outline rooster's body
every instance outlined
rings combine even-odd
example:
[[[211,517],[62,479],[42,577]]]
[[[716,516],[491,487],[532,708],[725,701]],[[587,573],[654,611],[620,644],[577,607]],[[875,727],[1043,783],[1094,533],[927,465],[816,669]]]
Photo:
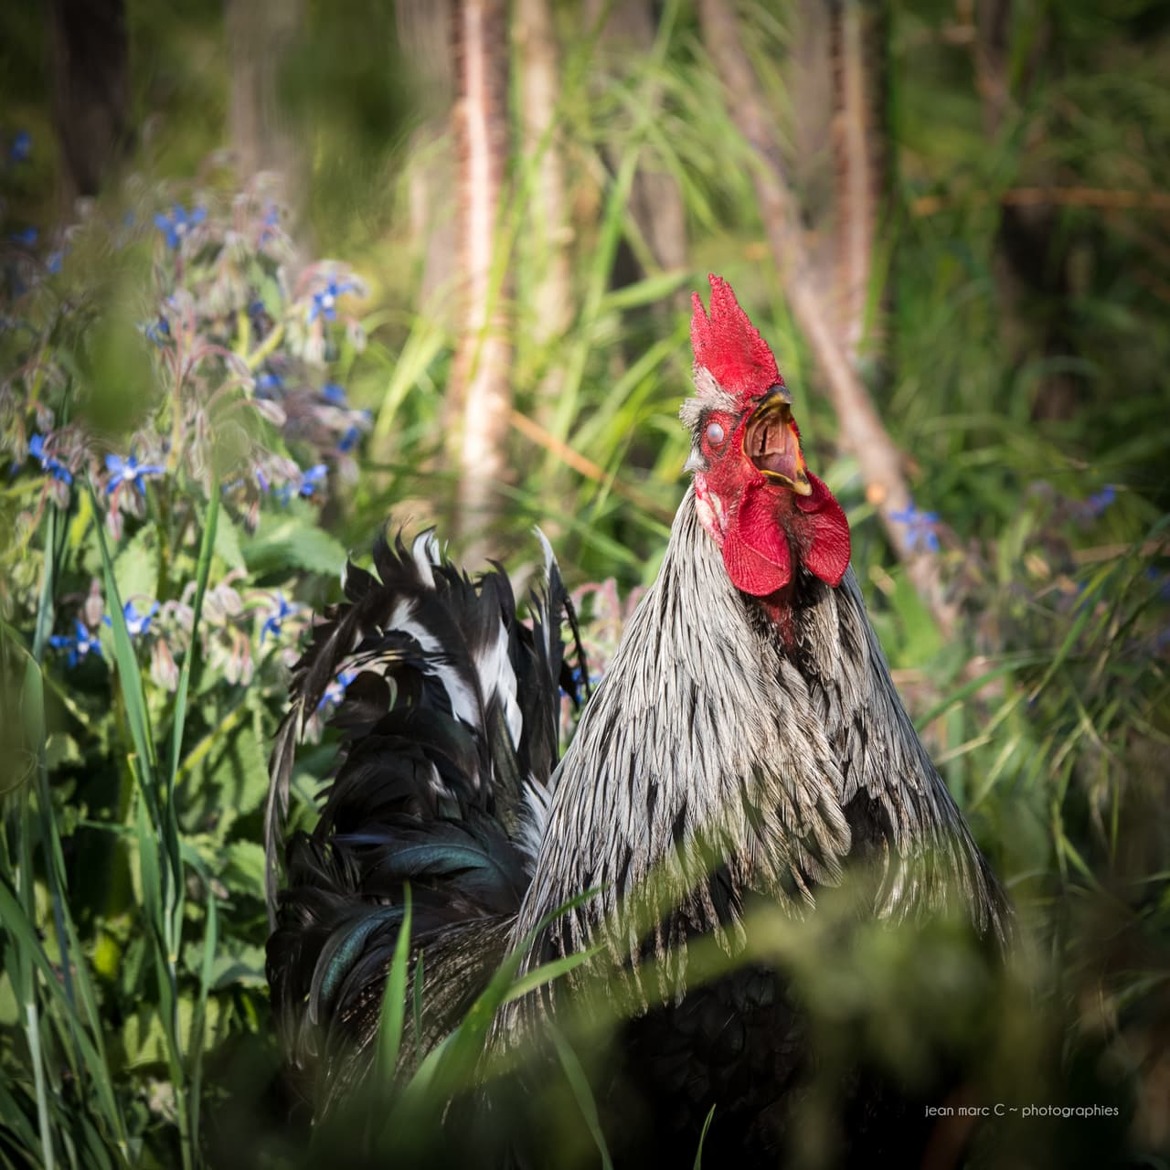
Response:
[[[313,837],[294,840],[268,964],[291,1051],[323,1070],[323,1103],[369,1045],[408,878],[426,912],[411,937],[437,1005],[425,1018],[421,1046],[437,1043],[508,951],[522,951],[522,970],[593,947],[620,972],[631,1013],[614,1111],[627,1089],[639,1101],[633,1128],[649,1149],[691,1156],[713,1105],[709,1150],[773,1163],[784,1142],[785,1100],[806,1070],[808,1055],[800,1012],[773,971],[751,964],[699,988],[688,986],[687,940],[711,934],[731,953],[742,943],[745,912],[757,898],[805,915],[853,862],[869,863],[863,913],[896,922],[958,907],[981,936],[1003,940],[1007,913],[1002,894],[899,701],[851,569],[846,517],[823,483],[807,472],[787,393],[770,351],[721,280],[713,278],[710,316],[697,301],[692,328],[698,395],[682,409],[693,436],[694,484],[679,507],[660,574],[635,614],[562,762],[553,770],[562,650],[555,634],[563,601],[554,567],[535,635],[517,624],[502,593],[493,611],[509,646],[519,719],[502,720],[487,698],[502,688],[479,669],[479,703],[457,711],[448,690],[432,689],[442,737],[432,728],[425,684],[449,659],[468,660],[458,605],[481,609],[487,586],[460,585],[447,638],[413,638],[411,659],[402,655],[406,554],[350,595],[356,604],[317,636],[295,689],[300,711],[311,713],[333,674],[385,661],[416,690],[391,700],[360,673],[338,715],[351,743]],[[507,1005],[495,1027],[500,1047],[535,1032],[558,996],[529,996]],[[496,867],[473,897],[447,846],[464,833]],[[274,775],[287,785],[295,728],[287,729],[275,755]],[[417,864],[432,840],[437,860],[429,871]],[[528,725],[540,726],[538,751],[525,746]],[[467,740],[463,759],[443,737]]]

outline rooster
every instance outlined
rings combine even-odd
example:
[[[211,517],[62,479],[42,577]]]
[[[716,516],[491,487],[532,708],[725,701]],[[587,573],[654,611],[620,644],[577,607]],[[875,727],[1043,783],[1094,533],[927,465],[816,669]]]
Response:
[[[648,1141],[653,1149],[692,1153],[711,1105],[720,1102],[707,1145],[741,1161],[745,1150],[772,1164],[781,1139],[776,1104],[804,1068],[785,1042],[800,1029],[781,986],[754,967],[685,999],[685,940],[696,935],[734,936],[748,901],[759,896],[802,914],[814,906],[820,888],[840,883],[846,863],[863,863],[875,876],[867,912],[892,921],[958,910],[996,947],[1006,941],[1009,914],[1003,894],[900,702],[849,562],[851,546],[847,517],[825,484],[805,464],[791,399],[772,353],[724,280],[712,275],[709,313],[695,294],[691,330],[696,394],[680,411],[691,433],[690,486],[676,515],[660,573],[633,616],[556,774],[530,883],[512,934],[513,947],[534,936],[522,970],[603,940],[612,959],[632,972],[636,1006],[647,1007],[656,992],[639,986],[638,967],[649,956],[668,977],[656,994],[677,1004],[648,1013],[627,1039],[656,1108]],[[508,1007],[502,1035],[521,1029],[532,999]],[[556,917],[555,910],[591,887],[597,894]],[[720,1101],[716,1086],[732,1081],[739,1096]],[[621,912],[640,890],[644,897],[638,916]],[[649,943],[640,928],[655,924]]]
[[[553,707],[566,670],[556,630],[565,599],[552,561],[531,631],[516,622],[502,574],[488,574],[475,586],[439,559],[431,544],[376,555],[382,583],[349,574],[347,607],[318,632],[294,684],[294,706],[273,754],[274,806],[287,786],[298,729],[339,669],[360,670],[336,718],[348,745],[315,831],[292,839],[269,952],[270,981],[288,1049],[318,1069],[320,1109],[365,1066],[409,879],[420,908],[410,942],[425,971],[423,1049],[439,1041],[507,953],[520,951],[522,971],[590,949],[615,966],[630,994],[620,1099],[627,1086],[643,1105],[629,1149],[691,1156],[715,1105],[706,1151],[769,1165],[785,1142],[784,1104],[806,1069],[800,1012],[774,973],[751,965],[701,987],[687,987],[687,941],[709,935],[734,952],[751,902],[760,899],[805,916],[853,862],[875,875],[863,912],[893,922],[958,909],[979,936],[1002,944],[1010,921],[1004,896],[902,707],[851,570],[849,522],[827,486],[806,467],[790,396],[772,353],[724,280],[712,275],[709,312],[695,295],[691,332],[696,393],[680,413],[692,436],[691,484],[677,512],[660,574],[638,607],[562,761],[554,767]],[[545,993],[507,1004],[495,1026],[499,1047],[538,1030],[559,996]]]

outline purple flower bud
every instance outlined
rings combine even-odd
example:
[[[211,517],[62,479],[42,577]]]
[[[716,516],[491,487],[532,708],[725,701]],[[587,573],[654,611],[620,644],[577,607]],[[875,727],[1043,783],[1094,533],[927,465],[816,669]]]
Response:
[[[26,130],[21,129],[15,133],[9,148],[9,158],[14,164],[24,163],[31,157],[32,143],[31,134]]]
[[[1101,490],[1089,496],[1083,505],[1085,517],[1092,518],[1099,518],[1116,501],[1117,491],[1115,485],[1106,484]]]
[[[177,689],[179,678],[179,670],[169,647],[165,640],[160,638],[155,640],[151,648],[151,676],[154,682],[163,689],[173,692]]]

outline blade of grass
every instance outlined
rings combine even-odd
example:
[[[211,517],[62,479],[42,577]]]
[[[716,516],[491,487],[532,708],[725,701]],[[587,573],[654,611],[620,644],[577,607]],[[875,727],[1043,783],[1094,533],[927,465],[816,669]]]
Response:
[[[404,889],[404,916],[395,945],[384,990],[380,1018],[376,1062],[377,1074],[387,1086],[393,1084],[398,1062],[405,1019],[407,982],[411,944],[412,918],[411,886],[407,883]]]
[[[192,605],[192,624],[190,648],[184,657],[175,698],[168,786],[168,799],[172,791],[180,769],[182,743],[193,664],[197,654],[199,624],[211,566],[219,511],[219,493],[213,490],[210,494],[196,569],[196,587]]]
[[[547,1030],[554,1043],[561,1066],[587,1126],[596,1144],[604,1170],[612,1170],[612,1164],[596,1104],[588,1079],[573,1049],[556,1025],[550,1021]]]
[[[95,526],[101,558],[121,696],[136,753],[132,766],[141,799],[138,810],[138,842],[143,896],[150,924],[160,996],[160,1018],[166,1043],[168,1066],[175,1092],[175,1101],[184,1169],[191,1170],[199,1157],[189,1123],[190,1103],[179,1019],[178,963],[181,946],[184,892],[181,838],[172,796],[175,767],[171,767],[164,792],[160,793],[157,756],[137,654],[127,627],[105,530],[99,519]],[[175,709],[176,726],[180,735],[186,697],[183,679],[189,680],[190,662],[198,642],[198,608],[203,598],[197,586],[190,650],[185,659]],[[209,563],[210,551],[201,546],[200,560],[201,580],[206,583],[205,550]],[[96,515],[100,517],[95,484],[89,483],[89,495]],[[218,498],[213,492],[209,515],[213,521]],[[204,546],[208,546],[208,529],[204,530]]]
[[[116,581],[112,559],[103,524],[99,521],[95,525],[102,563],[108,615],[113,633],[115,660],[118,670],[121,693],[125,703],[127,719],[148,790],[153,789],[153,782],[157,769],[157,758],[151,725],[145,702],[141,673],[132,640],[129,634]],[[97,508],[96,489],[91,482],[89,489],[93,506]]]
[[[509,953],[465,1014],[458,1026],[427,1054],[403,1089],[391,1110],[384,1129],[385,1135],[392,1135],[399,1127],[413,1124],[428,1111],[441,1110],[458,1085],[459,1077],[474,1068],[485,1047],[491,1025],[499,1008],[506,1000],[524,956],[528,953],[536,937],[558,917],[595,896],[598,889],[591,888],[544,917],[515,950]],[[547,979],[532,983],[536,988]]]
[[[700,1136],[693,1165],[694,1170],[701,1170],[704,1143],[716,1109],[716,1105],[712,1105],[705,1119]]]
[[[191,845],[183,843],[183,859],[201,878],[207,900],[206,923],[200,971],[199,989],[192,1020],[188,1050],[188,1072],[191,1088],[190,1123],[192,1135],[200,1134],[201,1115],[201,1098],[204,1042],[207,1008],[219,938],[217,901],[210,875],[198,853]]]

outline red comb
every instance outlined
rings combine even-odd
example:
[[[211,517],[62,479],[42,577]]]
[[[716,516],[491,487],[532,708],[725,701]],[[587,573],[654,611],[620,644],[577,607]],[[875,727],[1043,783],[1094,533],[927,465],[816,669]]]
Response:
[[[756,397],[774,386],[784,384],[772,352],[739,304],[729,284],[721,277],[710,273],[710,313],[706,311],[698,294],[692,293],[691,341],[696,364],[705,367],[723,389],[734,395]]]

